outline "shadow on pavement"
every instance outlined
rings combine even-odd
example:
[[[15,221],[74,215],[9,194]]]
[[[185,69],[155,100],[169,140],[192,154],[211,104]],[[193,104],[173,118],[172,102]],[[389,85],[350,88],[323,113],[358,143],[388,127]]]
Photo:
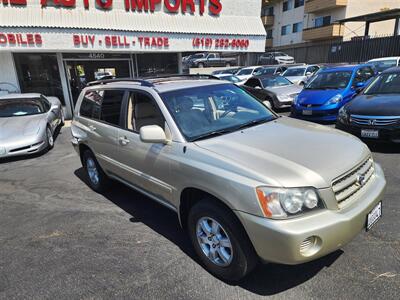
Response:
[[[260,265],[240,283],[237,285],[253,293],[264,296],[268,296],[277,294],[295,287],[307,281],[315,276],[323,269],[331,265],[344,253],[341,249],[324,257],[308,263],[293,266],[276,264],[270,264]]]
[[[176,213],[145,196],[117,182],[115,182],[109,192],[103,194],[103,196],[132,216],[129,220],[134,223],[141,222],[179,247],[183,252],[200,265],[201,265],[193,249],[189,238],[184,230],[180,226]],[[340,250],[327,256],[312,262],[295,266],[290,266],[275,264],[261,264],[250,274],[244,279],[236,285],[241,287],[253,293],[261,295],[273,295],[292,288],[305,282],[313,277],[320,272],[323,268],[328,267],[344,252]],[[73,173],[88,186],[88,181],[84,169],[80,168]],[[226,282],[227,284],[232,285],[231,283]]]
[[[13,162],[19,161],[32,159],[40,157],[47,153],[49,151],[46,149],[29,155],[12,156],[14,157],[4,158],[0,158],[0,164],[8,163]],[[62,134],[61,131],[62,127],[60,126],[59,126],[55,129],[54,134],[54,141],[55,143],[57,139],[60,134]]]
[[[388,154],[396,154],[400,153],[400,144],[391,143],[387,142],[368,142],[364,141],[368,146],[371,151],[374,152]]]

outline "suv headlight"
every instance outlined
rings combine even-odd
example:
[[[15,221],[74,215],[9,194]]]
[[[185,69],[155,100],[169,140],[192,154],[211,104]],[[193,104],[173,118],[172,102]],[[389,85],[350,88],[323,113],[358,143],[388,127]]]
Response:
[[[323,204],[317,192],[314,188],[282,188],[260,187],[256,189],[256,191],[259,203],[262,211],[265,217],[273,219],[283,219],[313,210],[322,208]]]
[[[326,102],[325,105],[337,104],[338,103],[342,101],[343,100],[343,96],[340,94],[338,94],[336,95]]]

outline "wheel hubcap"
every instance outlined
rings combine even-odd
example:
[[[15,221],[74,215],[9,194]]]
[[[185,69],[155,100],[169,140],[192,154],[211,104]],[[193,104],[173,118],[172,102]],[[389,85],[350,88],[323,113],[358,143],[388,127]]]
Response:
[[[53,146],[54,142],[53,136],[50,129],[48,127],[47,131],[47,135],[48,141],[49,146]]]
[[[197,235],[197,239],[200,246],[204,254],[210,261],[219,266],[224,267],[229,266],[232,261],[233,255],[233,251],[231,242],[229,237],[226,232],[223,228],[218,222],[211,218],[207,217],[202,217],[197,223],[196,231]]]
[[[87,170],[87,172],[92,183],[96,185],[99,183],[99,176],[97,168],[95,163],[93,159],[92,158],[88,158],[86,162]]]

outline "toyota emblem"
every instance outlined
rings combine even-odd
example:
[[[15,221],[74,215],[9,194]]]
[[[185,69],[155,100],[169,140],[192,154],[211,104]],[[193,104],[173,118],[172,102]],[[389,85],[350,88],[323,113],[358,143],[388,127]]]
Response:
[[[358,174],[357,176],[356,183],[358,186],[362,186],[366,183],[366,179],[365,175],[361,174]]]

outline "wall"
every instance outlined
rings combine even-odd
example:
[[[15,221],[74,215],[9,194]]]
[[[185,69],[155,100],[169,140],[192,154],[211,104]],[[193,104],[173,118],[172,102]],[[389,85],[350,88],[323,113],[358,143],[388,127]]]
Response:
[[[1,52],[0,50],[0,70],[1,68],[0,77],[0,82],[6,82],[10,83],[14,85],[19,89],[19,84],[13,59],[12,54],[9,52]],[[12,88],[12,87],[8,85],[0,84],[0,90],[3,89],[8,89]]]
[[[278,1],[274,6],[274,13],[275,17],[273,29],[273,46],[276,47],[293,44],[302,43],[302,31],[296,33],[292,33],[293,25],[294,23],[303,22],[303,28],[305,24],[304,21],[306,20],[304,14],[304,6],[299,7],[297,8],[293,8],[287,11],[283,12],[283,1]],[[281,34],[281,27],[286,25],[291,25],[290,34],[283,36]]]
[[[400,0],[348,0],[348,1],[345,18],[348,18],[360,15],[377,12],[381,11],[382,9],[389,8],[389,9],[400,8]],[[370,36],[379,35],[392,35],[394,30],[394,20],[391,20],[383,22],[375,23],[370,25]],[[345,39],[349,39],[351,37],[359,35],[363,37],[365,28],[364,23],[346,23],[345,34],[344,32]]]

